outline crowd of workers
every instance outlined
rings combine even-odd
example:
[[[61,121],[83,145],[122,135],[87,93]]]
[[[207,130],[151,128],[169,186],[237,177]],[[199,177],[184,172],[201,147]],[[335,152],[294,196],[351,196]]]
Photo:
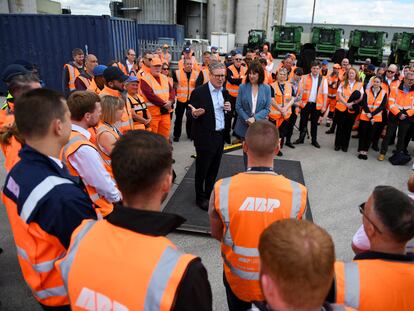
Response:
[[[369,63],[360,70],[354,69],[346,58],[329,70],[326,62],[312,61],[310,74],[295,66],[295,55],[287,55],[276,69],[266,44],[261,52],[250,51],[243,57],[237,50],[222,62],[216,50],[203,52],[203,64],[198,64],[189,46],[185,48],[177,70],[170,72],[171,58],[167,46],[144,53],[137,62],[135,50],[129,49],[124,62],[113,61],[106,66],[100,65],[96,56],[74,48],[72,62],[65,64],[62,77],[64,94],[44,87],[30,64],[20,63],[9,65],[2,74],[10,94],[0,116],[2,132],[1,143],[7,174],[2,195],[16,243],[18,259],[25,280],[43,310],[212,310],[212,293],[206,270],[198,257],[183,253],[165,236],[185,221],[181,216],[159,212],[171,187],[173,176],[172,142],[180,142],[182,119],[186,113],[186,135],[192,139],[197,153],[195,179],[196,205],[209,213],[212,236],[220,241],[223,260],[223,278],[229,310],[411,310],[414,306],[414,276],[412,246],[414,235],[414,203],[409,196],[391,186],[378,186],[359,208],[362,215],[362,225],[354,237],[352,246],[356,256],[352,262],[336,261],[332,239],[326,231],[303,219],[306,210],[307,188],[274,172],[273,160],[283,146],[294,148],[305,141],[309,120],[312,146],[320,148],[317,138],[318,125],[326,118],[330,126],[328,133],[335,133],[335,150],[347,151],[353,127],[358,127],[359,159],[366,159],[369,146],[377,150],[381,133],[385,132],[378,159],[382,161],[398,130],[396,155],[405,155],[411,138],[414,92],[414,69],[408,67],[399,76],[395,65],[376,69]],[[216,181],[225,142],[231,143],[231,135],[242,142],[246,172]],[[292,143],[291,137],[299,114],[299,138]],[[170,136],[173,113],[175,117],[172,141]],[[408,188],[414,189],[413,177]]]

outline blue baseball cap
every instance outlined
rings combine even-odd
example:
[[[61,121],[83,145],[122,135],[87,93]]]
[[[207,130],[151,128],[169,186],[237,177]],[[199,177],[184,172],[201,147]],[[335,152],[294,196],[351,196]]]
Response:
[[[124,82],[127,83],[138,82],[138,80],[136,76],[129,76],[129,78]]]
[[[211,48],[211,52],[213,50],[217,51],[218,49],[218,47],[214,46],[212,46]]]
[[[2,80],[6,83],[10,82],[11,79],[16,76],[20,75],[24,75],[28,73],[30,73],[31,72],[24,67],[24,66],[17,64],[11,64],[6,67],[2,73]]]
[[[322,65],[327,65],[330,63],[326,60],[323,60],[322,63]]]
[[[190,47],[185,47],[184,49],[184,53],[190,53],[191,51]]]
[[[94,77],[95,76],[102,76],[103,74],[103,73],[107,67],[108,66],[103,65],[100,65],[96,66],[93,70]]]

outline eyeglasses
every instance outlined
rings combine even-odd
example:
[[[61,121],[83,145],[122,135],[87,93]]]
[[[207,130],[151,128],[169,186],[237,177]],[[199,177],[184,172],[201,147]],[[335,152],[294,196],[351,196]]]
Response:
[[[359,205],[359,210],[360,212],[363,216],[364,217],[369,221],[367,222],[370,222],[376,231],[377,231],[381,234],[383,233],[375,224],[370,218],[369,219],[367,215],[366,215],[364,210],[366,202],[364,202]]]
[[[169,70],[169,68],[167,67],[163,68],[161,69],[163,70]]]
[[[215,75],[213,74],[214,77],[218,79],[223,79],[227,76],[225,75]]]
[[[152,58],[144,57],[146,59],[150,61],[152,61]]]
[[[233,60],[238,61],[242,61],[242,59],[240,58],[236,58]]]
[[[395,71],[387,70],[388,74],[389,73],[395,74],[396,72]]]

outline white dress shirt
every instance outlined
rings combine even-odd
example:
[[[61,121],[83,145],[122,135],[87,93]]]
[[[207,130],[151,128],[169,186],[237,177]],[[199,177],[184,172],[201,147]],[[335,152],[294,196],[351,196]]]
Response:
[[[224,99],[222,93],[223,88],[217,89],[210,83],[212,82],[208,82],[208,84],[211,96],[213,102],[215,117],[215,130],[218,131],[224,130],[225,126],[224,109]]]
[[[316,102],[318,89],[318,82],[319,74],[315,77],[311,74],[310,74],[312,81],[312,86],[308,101],[309,102]],[[322,94],[328,94],[328,89],[327,80],[323,78],[322,83],[323,83],[322,88]]]
[[[255,114],[257,105],[257,101],[259,90],[256,94],[255,96],[252,89],[252,110],[251,108],[252,114]]]
[[[69,155],[68,160],[78,173],[85,184],[94,187],[99,195],[104,197],[108,202],[113,203],[121,200],[121,195],[110,175],[104,167],[103,160],[97,150],[87,145],[83,145],[70,156]],[[72,124],[72,130],[78,132],[84,136],[89,140],[91,135],[88,131],[78,125]]]
[[[63,163],[58,159],[54,157],[50,156],[49,157],[50,159],[56,163],[59,167],[63,169]]]
[[[127,73],[129,74],[133,68],[134,64],[135,63],[130,63],[127,59],[126,61],[127,69]]]

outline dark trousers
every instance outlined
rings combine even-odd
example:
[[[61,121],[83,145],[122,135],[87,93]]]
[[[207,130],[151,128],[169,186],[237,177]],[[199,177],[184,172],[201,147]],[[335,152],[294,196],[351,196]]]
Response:
[[[285,138],[286,136],[286,142],[290,142],[293,134],[294,127],[296,123],[297,119],[297,116],[295,112],[295,107],[292,106],[292,113],[289,119],[287,120],[286,133]]]
[[[398,130],[396,151],[399,152],[405,150],[405,138],[410,127],[411,123],[408,119],[400,120],[395,116],[390,113],[388,121],[386,134],[382,142],[381,147],[380,153],[385,155],[387,152],[389,144],[392,138]]]
[[[181,136],[182,130],[182,122],[184,113],[188,110],[188,102],[183,103],[178,101],[177,101],[176,105],[175,114],[175,120],[174,127],[173,136],[178,138]],[[189,138],[191,137],[191,130],[192,118],[186,117],[186,133]]]
[[[337,126],[335,138],[335,147],[339,147],[343,149],[343,150],[347,150],[348,149],[353,125],[354,124],[357,113],[350,113],[346,110],[343,112],[336,110],[335,113],[336,122]]]
[[[211,137],[209,144],[212,148],[207,149],[203,146],[196,146],[196,151],[197,155],[196,160],[195,183],[196,200],[209,199],[215,183],[220,165],[221,160],[223,152],[224,142],[224,131],[219,132],[214,132]]]
[[[410,142],[414,137],[414,123],[411,122],[405,138],[404,147],[404,151],[407,151],[408,147],[408,146]]]
[[[226,291],[227,300],[229,311],[245,311],[251,309],[251,303],[239,299],[233,292],[225,277],[225,273],[223,273],[223,281]]]
[[[379,123],[378,130],[374,133],[373,134],[372,141],[372,145],[377,145],[378,147],[380,137],[383,130],[387,124],[388,122],[388,112],[385,108],[382,113],[382,121],[383,122]]]
[[[311,133],[312,141],[317,141],[317,134],[318,122],[320,115],[320,111],[316,109],[316,103],[312,102],[308,102],[305,107],[301,110],[300,117],[300,121],[299,128],[301,135],[305,135],[309,118],[311,122]]]
[[[381,122],[376,122],[373,124],[369,121],[365,121],[361,120],[359,126],[359,138],[358,151],[368,151],[371,144],[373,138],[376,133],[380,130],[381,126]]]
[[[229,97],[228,95],[229,101],[231,104],[232,118],[230,119],[229,117],[230,126],[231,124],[231,129],[234,130],[238,115],[236,109],[236,103],[237,97],[234,97],[230,95]],[[234,132],[233,133],[234,135]]]

